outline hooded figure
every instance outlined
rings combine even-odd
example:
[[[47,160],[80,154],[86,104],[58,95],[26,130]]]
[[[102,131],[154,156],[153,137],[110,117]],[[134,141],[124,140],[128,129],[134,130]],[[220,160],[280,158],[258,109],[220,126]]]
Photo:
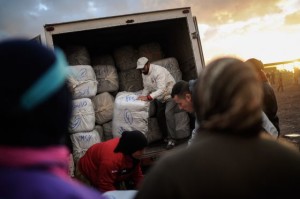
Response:
[[[1,125],[3,136],[0,140],[0,195],[4,198],[42,198],[46,199],[63,198],[103,198],[100,194],[77,183],[71,182],[71,178],[68,175],[69,150],[65,144],[69,135],[68,130],[69,121],[71,116],[71,110],[72,97],[67,85],[66,78],[67,72],[67,63],[63,52],[58,49],[54,51],[34,41],[30,41],[23,39],[11,39],[0,42],[0,49],[1,71],[2,76],[0,80],[0,89],[2,93],[0,100],[1,102],[0,111],[3,116],[1,120]]]
[[[116,190],[129,189],[136,189],[143,178],[143,175],[140,164],[140,159],[144,151],[144,149],[147,145],[147,140],[144,134],[139,131],[124,131],[120,138],[116,138],[103,142],[95,144],[89,148],[82,158],[79,159],[76,170],[76,177],[83,182],[88,184],[98,189],[103,192]]]

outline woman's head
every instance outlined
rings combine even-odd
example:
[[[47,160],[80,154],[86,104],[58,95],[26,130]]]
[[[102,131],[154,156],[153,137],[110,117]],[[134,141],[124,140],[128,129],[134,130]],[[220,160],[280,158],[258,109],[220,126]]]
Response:
[[[196,114],[201,128],[214,131],[226,131],[238,134],[242,133],[249,134],[256,134],[261,127],[262,95],[261,85],[255,72],[251,67],[240,60],[233,58],[220,58],[210,63],[200,74],[195,90],[194,100],[193,101]]]

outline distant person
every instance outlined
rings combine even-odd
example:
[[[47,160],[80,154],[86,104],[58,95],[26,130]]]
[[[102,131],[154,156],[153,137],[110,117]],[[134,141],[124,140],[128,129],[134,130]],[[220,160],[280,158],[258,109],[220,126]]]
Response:
[[[1,121],[2,138],[0,140],[0,198],[7,199],[67,199],[71,198],[84,199],[100,199],[104,198],[99,192],[81,185],[80,183],[73,180],[68,176],[70,150],[65,145],[66,139],[69,135],[68,129],[72,108],[72,97],[67,85],[66,79],[67,73],[67,63],[63,53],[59,50],[53,51],[34,41],[28,41],[24,39],[10,39],[0,42],[0,56],[2,67],[2,74],[0,88],[3,93],[0,99],[1,103],[1,114],[3,114]]]
[[[264,65],[263,64],[260,60],[253,58],[246,60],[246,63],[251,65],[255,70],[262,84],[263,94],[263,110],[266,115],[276,128],[279,133],[278,135],[279,137],[280,133],[279,118],[277,114],[278,108],[276,96],[272,87],[267,79],[265,73],[264,74],[263,69]]]
[[[180,121],[176,121],[175,113],[180,111],[177,105],[171,97],[171,91],[175,83],[175,81],[173,77],[168,70],[161,66],[153,64],[150,64],[149,60],[145,57],[142,57],[137,60],[137,69],[142,71],[143,85],[144,87],[141,96],[138,97],[139,100],[146,101],[150,101],[155,100],[158,106],[157,111],[159,115],[165,115],[165,121],[159,120],[160,127],[164,132],[164,124],[166,123],[168,133],[167,138],[167,144],[166,148],[169,149],[173,148],[176,144],[176,140],[179,139],[189,137],[184,134],[189,134],[190,129],[179,125],[181,125]],[[184,132],[185,129],[187,129],[188,133]],[[164,112],[164,114],[160,113]],[[188,117],[188,115],[185,116]]]
[[[283,92],[284,91],[283,84],[282,73],[280,72],[278,72],[278,85],[277,90],[278,92],[282,91]]]
[[[144,152],[144,149],[147,145],[147,140],[143,133],[139,131],[124,131],[120,138],[116,138],[103,142],[92,145],[87,151],[83,157],[79,159],[75,174],[77,178],[83,182],[88,184],[103,192],[118,190],[124,190],[137,189],[140,182],[144,177],[140,165],[140,159]]]
[[[271,84],[274,85],[275,83],[275,73],[272,69],[271,74]]]
[[[264,198],[294,198],[298,193],[300,174],[300,153],[280,144],[275,140],[260,137],[262,104],[262,90],[261,83],[253,69],[242,61],[234,58],[221,58],[212,62],[201,72],[195,88],[194,108],[200,127],[195,141],[190,147],[173,151],[161,157],[148,172],[137,194],[135,199],[152,199],[156,198],[171,199],[222,198],[245,198],[249,199]]]

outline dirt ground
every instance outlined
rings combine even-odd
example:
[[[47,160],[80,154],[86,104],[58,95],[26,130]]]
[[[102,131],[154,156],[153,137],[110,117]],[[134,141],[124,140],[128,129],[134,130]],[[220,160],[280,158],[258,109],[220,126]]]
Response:
[[[283,82],[284,90],[279,92],[278,90],[277,92],[277,84],[272,85],[274,89],[276,97],[277,97],[278,109],[278,114],[280,125],[281,132],[281,136],[287,134],[293,133],[297,133],[300,134],[300,82],[296,85],[293,78],[293,73],[285,72],[283,72]]]

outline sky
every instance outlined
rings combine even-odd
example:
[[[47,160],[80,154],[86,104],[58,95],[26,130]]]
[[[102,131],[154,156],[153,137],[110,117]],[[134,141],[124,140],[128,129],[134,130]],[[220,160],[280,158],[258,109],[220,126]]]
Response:
[[[300,0],[0,0],[0,40],[11,37],[25,37],[32,38],[41,34],[44,39],[43,25],[47,24],[56,23],[93,18],[97,18],[141,12],[184,7],[191,7],[192,13],[197,19],[205,62],[207,63],[218,57],[227,56],[231,56],[245,60],[253,57],[259,59],[264,63],[270,63],[300,59]]]

